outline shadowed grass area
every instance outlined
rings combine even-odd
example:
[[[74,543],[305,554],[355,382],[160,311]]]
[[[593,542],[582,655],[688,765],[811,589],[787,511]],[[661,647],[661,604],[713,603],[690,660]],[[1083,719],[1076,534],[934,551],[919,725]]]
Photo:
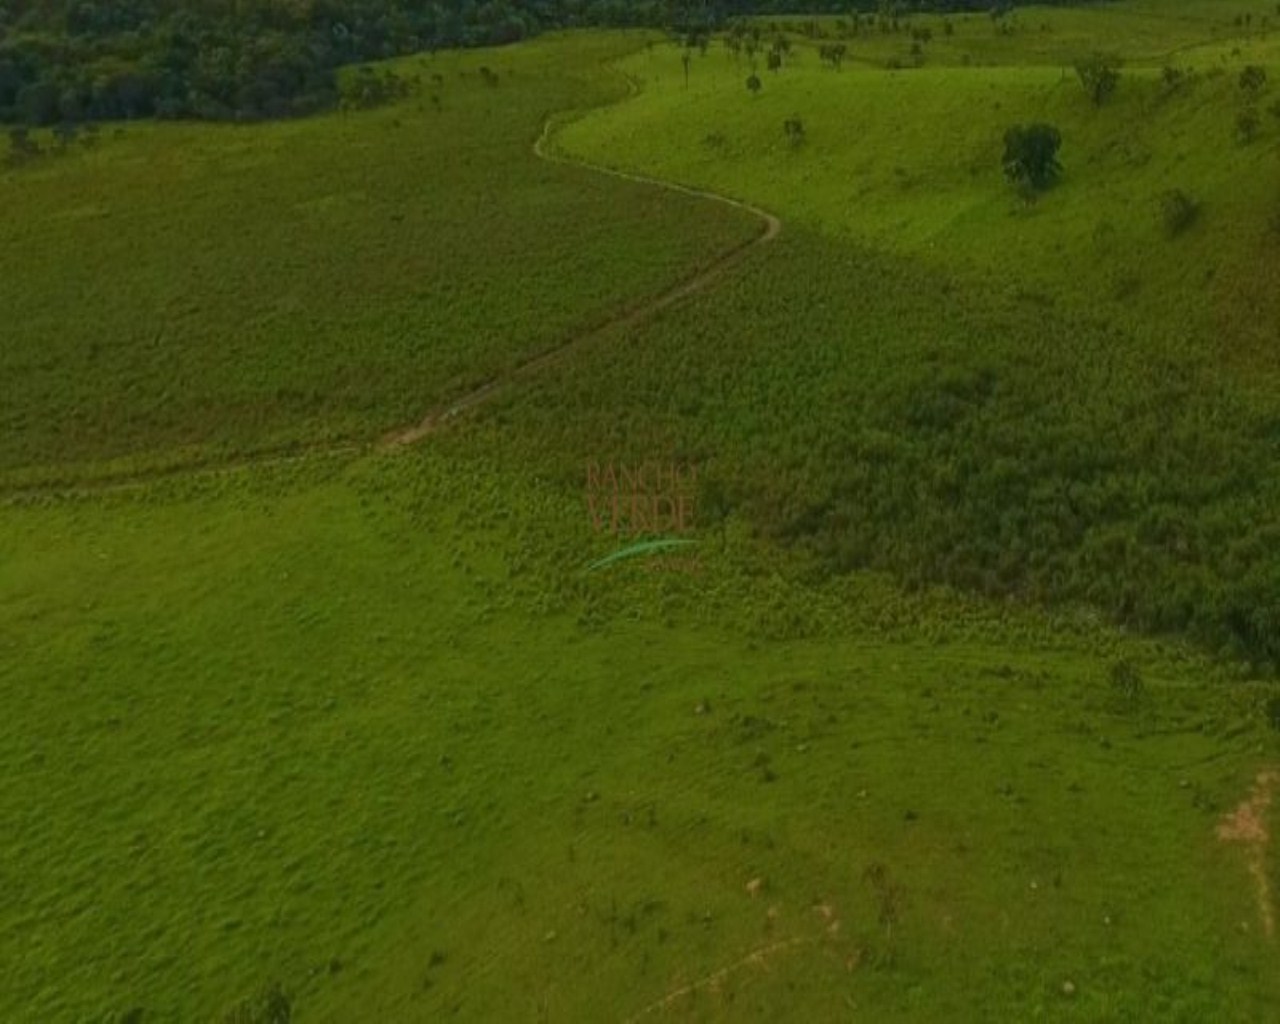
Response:
[[[1274,62],[1280,36],[1226,26],[1205,48],[1186,51],[1188,73],[1172,88],[1155,65],[1151,39],[1136,42],[1115,97],[1095,109],[1073,75],[1023,43],[1070,29],[1071,50],[1107,46],[1129,56],[1125,26],[1151,9],[1113,6],[1044,13],[1054,31],[1030,31],[1042,11],[1022,10],[1020,30],[998,35],[989,18],[961,19],[948,37],[928,18],[941,53],[922,67],[891,71],[870,57],[836,71],[817,60],[818,41],[795,36],[790,56],[754,98],[742,84],[748,60],[718,46],[695,58],[686,90],[676,46],[657,46],[618,65],[642,85],[638,97],[567,126],[560,141],[569,152],[767,204],[789,224],[785,238],[704,302],[658,319],[639,339],[619,338],[612,347],[637,356],[620,362],[599,353],[517,402],[510,416],[543,424],[526,436],[552,460],[600,435],[636,449],[674,449],[721,462],[730,505],[763,532],[814,554],[816,570],[887,569],[908,583],[935,582],[1041,602],[1084,601],[1141,630],[1190,633],[1215,650],[1271,670],[1280,662],[1280,577],[1269,554],[1277,529],[1275,357],[1280,348],[1275,219],[1280,213],[1280,119],[1247,146],[1233,137],[1236,112],[1249,102],[1237,79],[1245,64]],[[1062,130],[1063,180],[1029,205],[1001,178],[1001,135],[1008,125],[1045,120]],[[1169,238],[1160,199],[1179,186],[1199,204],[1193,226]],[[848,38],[851,55],[875,54],[910,37],[903,31]],[[1191,19],[1159,20],[1171,49],[1210,12],[1197,6]],[[1002,60],[990,66],[955,61],[972,40]],[[571,421],[553,421],[539,410],[570,406],[584,411]],[[788,142],[784,121],[804,123],[802,143]]]

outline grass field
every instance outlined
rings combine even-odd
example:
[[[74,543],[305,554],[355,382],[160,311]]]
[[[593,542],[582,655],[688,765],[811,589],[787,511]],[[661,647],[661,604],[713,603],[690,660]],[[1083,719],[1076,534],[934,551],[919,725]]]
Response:
[[[1260,1020],[1275,993],[1274,944],[1261,942],[1254,894],[1236,849],[1216,843],[1212,826],[1247,793],[1254,761],[1277,746],[1254,711],[1266,689],[1225,681],[1198,657],[1113,636],[1082,618],[1053,622],[934,594],[907,599],[874,578],[823,593],[772,574],[737,536],[697,582],[626,568],[584,584],[571,553],[586,532],[578,503],[481,458],[461,435],[432,452],[369,463],[308,465],[4,514],[6,873],[23,895],[4,923],[6,1020],[103,1020],[141,1006],[144,1020],[204,1020],[262,983],[278,980],[295,998],[299,1020],[620,1019],[775,942],[767,971],[746,962],[716,986],[672,1001],[682,1017],[844,1019],[854,1004],[882,1019],[1131,1017],[1156,1006],[1165,1020]],[[905,895],[890,930],[864,871],[880,862]],[[1113,692],[1109,667],[1124,657],[1141,666],[1146,695],[1129,703]],[[757,621],[809,624],[798,640],[764,632]]]
[[[749,62],[717,47],[693,56],[686,90],[677,46],[653,46],[618,66],[641,85],[638,100],[582,117],[558,137],[566,152],[767,204],[789,224],[786,237],[725,288],[645,333],[647,358],[666,367],[663,394],[614,400],[631,369],[585,359],[564,398],[529,397],[520,417],[570,404],[599,418],[551,423],[530,435],[555,453],[624,419],[645,445],[678,444],[728,462],[741,507],[762,530],[816,548],[828,567],[887,569],[908,580],[939,580],[1000,595],[1088,601],[1139,628],[1190,632],[1219,650],[1269,666],[1280,661],[1280,578],[1268,554],[1280,529],[1275,370],[1280,341],[1276,254],[1280,249],[1280,119],[1272,118],[1248,146],[1230,138],[1246,62],[1274,65],[1278,35],[1182,47],[1211,7],[1196,7],[1166,40],[1191,72],[1176,92],[1165,88],[1150,39],[1131,58],[1122,46],[1130,13],[1106,9],[1042,12],[1052,29],[996,34],[988,17],[961,19],[940,45],[921,68],[887,70],[881,61],[903,38],[850,38],[851,62],[838,72],[821,64],[807,43],[752,96],[743,85]],[[1062,129],[1064,179],[1029,208],[1001,178],[1000,153],[1004,128],[1042,118]],[[1094,45],[1121,51],[1125,65],[1116,97],[1096,110],[1061,58]],[[1180,186],[1202,203],[1198,221],[1174,239],[1163,232],[1158,197]],[[1068,38],[1057,56],[1033,48],[1024,65],[1014,66],[1022,39]],[[803,120],[804,142],[789,145],[782,126],[789,116]],[[985,61],[958,63],[971,46]]]
[[[593,112],[563,133],[562,144],[577,155],[768,202],[789,221],[907,255],[935,274],[955,278],[966,296],[976,291],[1035,301],[1050,312],[1064,305],[1087,310],[1166,354],[1211,338],[1223,357],[1253,374],[1278,368],[1274,326],[1280,319],[1275,255],[1280,242],[1273,218],[1280,214],[1280,116],[1261,114],[1259,136],[1246,146],[1235,139],[1235,113],[1250,105],[1263,109],[1277,100],[1275,85],[1251,101],[1238,85],[1239,71],[1249,63],[1274,68],[1280,61],[1280,26],[1268,33],[1193,46],[1210,25],[1231,30],[1221,5],[1160,5],[1165,11],[1185,6],[1201,15],[1172,22],[1106,10],[1023,11],[1012,34],[998,34],[985,14],[950,20],[954,34],[943,36],[940,17],[912,20],[933,33],[919,67],[885,68],[911,44],[907,34],[846,37],[850,55],[839,72],[819,61],[820,40],[796,39],[781,71],[769,72],[757,61],[764,88],[754,97],[744,88],[751,62],[716,45],[693,59],[686,89],[677,46],[656,46],[618,65],[642,87],[640,101]],[[1064,177],[1058,188],[1030,209],[1000,179],[1002,133],[1013,124],[1041,119],[1062,129]],[[1095,48],[1122,56],[1122,81],[1112,101],[1095,110],[1072,70],[1073,59]],[[1158,197],[1177,187],[1203,204],[1202,216],[1192,230],[1171,241],[1165,237]],[[804,144],[790,145],[782,123],[793,115],[804,121]],[[1191,72],[1175,90],[1162,83],[1165,65]],[[1131,26],[1164,33],[1156,42]],[[1262,16],[1271,5],[1242,5]]]
[[[411,59],[396,66],[402,76],[420,78],[421,94],[395,108],[266,126],[127,125],[121,138],[109,129],[94,149],[49,158],[6,174],[0,218],[0,307],[22,328],[0,353],[0,378],[22,383],[7,394],[0,429],[0,470],[13,477],[84,476],[94,463],[189,462],[318,442],[367,441],[638,300],[757,230],[752,219],[721,206],[628,186],[536,158],[531,150],[548,113],[620,98],[626,86],[599,63],[633,45],[623,37],[582,39],[573,68],[562,70],[557,50],[540,43],[483,55]],[[487,86],[477,71],[492,62],[498,85]]]
[[[808,44],[752,98],[729,53],[694,54],[686,92],[678,47],[637,34],[573,33],[506,48],[397,62],[424,92],[386,109],[248,129],[129,124],[122,136],[0,176],[0,308],[6,310],[0,450],[0,887],[0,1020],[105,1024],[420,1021],[1269,1021],[1280,1002],[1273,826],[1280,731],[1275,364],[1274,269],[1263,230],[1280,121],[1247,146],[1203,142],[1230,128],[1239,65],[1280,64],[1260,6],[1142,1],[1086,11],[1022,10],[1008,35],[982,15],[935,28],[924,67],[889,71],[903,37],[854,40],[842,71],[822,67]],[[659,458],[697,463],[695,574],[636,559],[584,571],[625,541],[592,528],[583,465]],[[784,230],[648,316],[633,313],[761,233],[751,212],[533,155],[546,116],[560,112],[553,153],[724,193],[780,215]],[[1005,122],[1035,116],[1062,126],[1064,180],[1029,208],[998,175]],[[1115,101],[1094,112],[1059,66],[1083,47],[1123,42],[1126,64]],[[364,446],[496,374],[510,385],[416,444],[375,452]],[[1191,232],[1166,240],[1149,201],[1169,181],[1205,200]],[[1200,71],[1183,94],[1159,98],[1159,67],[1173,50]],[[521,360],[576,338],[583,343],[536,373],[504,377]],[[208,462],[223,468],[97,487],[104,478]],[[780,121],[798,112],[805,144],[787,147]],[[293,447],[294,461],[232,463]],[[1121,157],[1111,129],[1140,135]],[[1138,287],[1096,290],[1126,271]]]

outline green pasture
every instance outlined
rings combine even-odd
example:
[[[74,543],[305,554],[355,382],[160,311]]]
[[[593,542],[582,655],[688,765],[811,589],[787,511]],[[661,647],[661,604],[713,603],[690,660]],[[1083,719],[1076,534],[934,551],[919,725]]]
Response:
[[[908,25],[930,28],[919,66],[887,67],[912,44],[908,31],[840,36],[849,51],[839,71],[819,59],[818,48],[837,39],[834,21],[823,20],[824,40],[790,33],[791,49],[778,72],[764,66],[773,24],[799,26],[803,19],[763,19],[762,50],[753,60],[714,41],[703,56],[693,50],[687,87],[678,45],[656,45],[616,65],[641,89],[639,99],[592,112],[559,136],[564,149],[596,163],[633,168],[764,203],[788,221],[913,257],[931,274],[951,276],[966,297],[976,292],[1028,297],[1044,305],[1047,317],[1064,304],[1120,326],[1159,353],[1212,346],[1214,357],[1243,368],[1245,379],[1277,370],[1276,324],[1280,322],[1280,280],[1275,275],[1280,229],[1280,15],[1271,10],[1274,29],[1187,48],[1187,32],[1231,32],[1235,6],[1192,5],[1199,17],[1159,17],[1122,5],[1101,5],[1083,10],[1025,9],[1013,19],[1018,30],[999,35],[987,15],[948,19],[954,34],[942,35],[940,17],[913,17]],[[1062,181],[1030,207],[1001,178],[1001,152],[1006,128],[1046,120],[1062,131]],[[1075,75],[1074,61],[1098,49],[1122,59],[1120,87],[1102,108],[1094,108]],[[1176,188],[1201,205],[1191,229],[1170,240],[1162,223],[1160,198]],[[1270,70],[1270,81],[1256,97],[1239,88],[1239,73],[1250,63]],[[1236,117],[1250,106],[1258,112],[1259,134],[1245,145],[1236,138]],[[789,117],[803,121],[804,141],[794,145],[783,130]],[[1164,84],[1165,65],[1185,73],[1177,87]],[[763,86],[754,97],[744,85],[754,66]],[[1260,17],[1271,5],[1244,5]],[[1186,5],[1155,5],[1170,13]]]
[[[708,536],[702,576],[654,575],[633,564],[584,577],[580,568],[598,545],[578,499],[484,456],[461,434],[434,451],[165,483],[104,498],[7,508],[0,522],[6,710],[3,727],[6,890],[20,894],[0,923],[6,966],[0,1016],[27,1021],[210,1020],[272,982],[288,992],[298,1020],[624,1020],[691,983],[671,1004],[679,1019],[846,1019],[860,1011],[887,1020],[1079,1019],[1258,1020],[1279,994],[1241,850],[1216,842],[1212,827],[1247,794],[1256,762],[1278,751],[1259,709],[1268,688],[1227,678],[1187,650],[1124,639],[1077,615],[1053,620],[931,592],[907,598],[874,577],[815,591],[732,530],[722,546]],[[1127,696],[1112,680],[1119,661],[1138,667],[1143,691]]]
[[[0,412],[0,472],[21,480],[92,476],[94,464],[177,464],[313,443],[368,441],[656,291],[757,230],[752,220],[725,207],[628,185],[539,159],[531,152],[547,114],[620,98],[626,87],[600,63],[636,45],[626,37],[596,35],[575,40],[573,65],[565,66],[563,46],[543,41],[495,52],[411,58],[394,67],[421,90],[398,107],[277,124],[245,126],[133,123],[100,131],[98,143],[0,172],[0,308],[5,311],[0,376],[7,384]],[[498,84],[487,85],[477,69],[490,63]]]
[[[1273,207],[1280,206],[1280,119],[1246,145],[1231,136],[1245,63],[1270,68],[1259,109],[1280,95],[1280,15],[1262,5],[1136,1],[1081,10],[1022,9],[1002,32],[988,16],[910,19],[934,29],[921,67],[888,68],[910,35],[853,37],[841,70],[821,66],[816,40],[792,27],[793,55],[754,98],[720,40],[682,70],[681,48],[652,34],[574,32],[508,47],[393,62],[421,91],[390,107],[259,127],[138,123],[0,175],[0,889],[0,1020],[32,1024],[773,1021],[1268,1021],[1280,1004],[1277,940],[1265,924],[1280,884],[1274,843],[1224,842],[1216,831],[1280,762],[1280,540]],[[698,465],[694,527],[677,559],[610,557],[638,540],[599,532],[587,507],[585,465],[651,459]],[[716,191],[776,212],[785,227],[715,278],[645,318],[625,316],[761,233],[748,211],[536,156],[532,146],[554,113],[553,155]],[[1062,128],[1062,182],[1029,205],[1000,177],[1000,138],[1007,124],[1039,118]],[[505,386],[415,445],[373,452],[370,443],[496,375]],[[1095,111],[1065,65],[1100,45],[1126,57],[1117,96]],[[1153,204],[1167,186],[1203,201],[1194,226],[1170,239]],[[524,359],[577,338],[565,359],[510,378]],[[1171,55],[1196,73],[1166,94],[1161,70]],[[805,142],[789,145],[781,121],[801,117]],[[293,451],[291,462],[236,460]]]

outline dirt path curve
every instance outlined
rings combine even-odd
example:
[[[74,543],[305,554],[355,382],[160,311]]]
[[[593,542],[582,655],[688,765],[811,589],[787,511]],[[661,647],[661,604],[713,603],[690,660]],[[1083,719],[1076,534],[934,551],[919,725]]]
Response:
[[[718,193],[619,170],[558,154],[547,147],[558,115],[550,115],[532,149],[541,159],[708,200],[751,213],[762,221],[762,229],[759,234],[720,255],[707,267],[633,308],[613,313],[606,319],[519,365],[506,377],[489,381],[462,397],[432,411],[419,424],[386,435],[380,446],[383,450],[416,443],[456,416],[488,399],[506,383],[542,369],[610,329],[637,324],[682,299],[708,287],[740,261],[749,250],[774,240],[782,230],[782,222],[776,215],[746,202]],[[628,86],[628,100],[639,94],[639,88],[633,77],[624,75]]]
[[[655,296],[618,311],[546,351],[529,358],[507,374],[491,380],[427,413],[418,423],[395,430],[369,446],[346,442],[261,453],[241,459],[213,464],[178,465],[65,484],[52,483],[6,489],[0,484],[0,503],[11,503],[54,495],[68,496],[143,487],[160,479],[177,476],[215,475],[244,469],[296,462],[314,455],[365,454],[370,450],[389,451],[415,444],[467,410],[480,404],[511,382],[541,370],[610,329],[638,323],[690,295],[707,288],[745,257],[747,252],[776,238],[782,230],[782,221],[776,215],[743,201],[713,192],[594,164],[554,152],[549,145],[556,122],[578,118],[589,111],[549,114],[532,148],[540,159],[716,202],[753,214],[762,221],[760,233],[721,254],[712,263]],[[640,88],[631,76],[612,68],[627,81],[629,100],[638,95]]]
[[[1217,836],[1221,841],[1242,843],[1245,847],[1247,868],[1255,883],[1259,915],[1263,935],[1269,940],[1274,938],[1275,930],[1274,904],[1267,871],[1267,849],[1271,838],[1267,825],[1267,813],[1272,801],[1273,792],[1280,784],[1280,766],[1259,771],[1249,797],[1233,812],[1222,819],[1216,829]]]

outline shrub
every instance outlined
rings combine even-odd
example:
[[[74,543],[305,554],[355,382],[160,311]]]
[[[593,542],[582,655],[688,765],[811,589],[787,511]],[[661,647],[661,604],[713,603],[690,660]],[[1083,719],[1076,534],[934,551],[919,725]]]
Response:
[[[229,1011],[223,1018],[223,1024],[290,1024],[292,1017],[291,1002],[277,982],[267,986],[254,996],[243,1000]]]
[[[1237,138],[1243,144],[1248,144],[1256,138],[1260,125],[1260,118],[1255,108],[1246,108],[1237,115],[1235,124]]]
[[[1174,92],[1183,87],[1189,78],[1186,70],[1172,65],[1165,65],[1161,71],[1162,81],[1167,91]]]
[[[1114,93],[1119,81],[1119,59],[1098,52],[1076,61],[1075,69],[1083,87],[1095,106],[1100,106]]]
[[[877,906],[879,924],[884,928],[888,943],[888,948],[884,957],[887,962],[892,962],[894,955],[893,929],[901,917],[905,902],[905,888],[892,875],[888,867],[881,862],[874,862],[864,870],[863,878],[872,888]]]
[[[64,150],[78,137],[78,131],[77,126],[73,123],[64,121],[59,123],[52,128],[52,135],[60,149]]]
[[[1265,69],[1255,65],[1249,65],[1242,70],[1239,77],[1239,85],[1241,89],[1251,94],[1255,94],[1261,90],[1266,81],[1267,77]]]
[[[1131,705],[1138,702],[1145,695],[1145,687],[1138,668],[1128,659],[1122,659],[1113,663],[1109,670],[1109,677],[1113,691],[1124,703]]]
[[[1016,125],[1007,130],[1004,137],[1005,145],[1003,166],[1006,177],[1016,184],[1024,184],[1035,190],[1043,190],[1053,183],[1061,173],[1061,167],[1057,159],[1057,153],[1061,144],[1061,135],[1055,127],[1040,122],[1026,126]]]
[[[7,160],[10,166],[18,166],[41,155],[42,151],[40,145],[32,136],[28,128],[20,126],[10,129],[8,133],[10,144]]]
[[[1193,224],[1199,213],[1199,204],[1182,190],[1176,188],[1165,191],[1159,198],[1161,218],[1166,234],[1173,238],[1179,235]]]

